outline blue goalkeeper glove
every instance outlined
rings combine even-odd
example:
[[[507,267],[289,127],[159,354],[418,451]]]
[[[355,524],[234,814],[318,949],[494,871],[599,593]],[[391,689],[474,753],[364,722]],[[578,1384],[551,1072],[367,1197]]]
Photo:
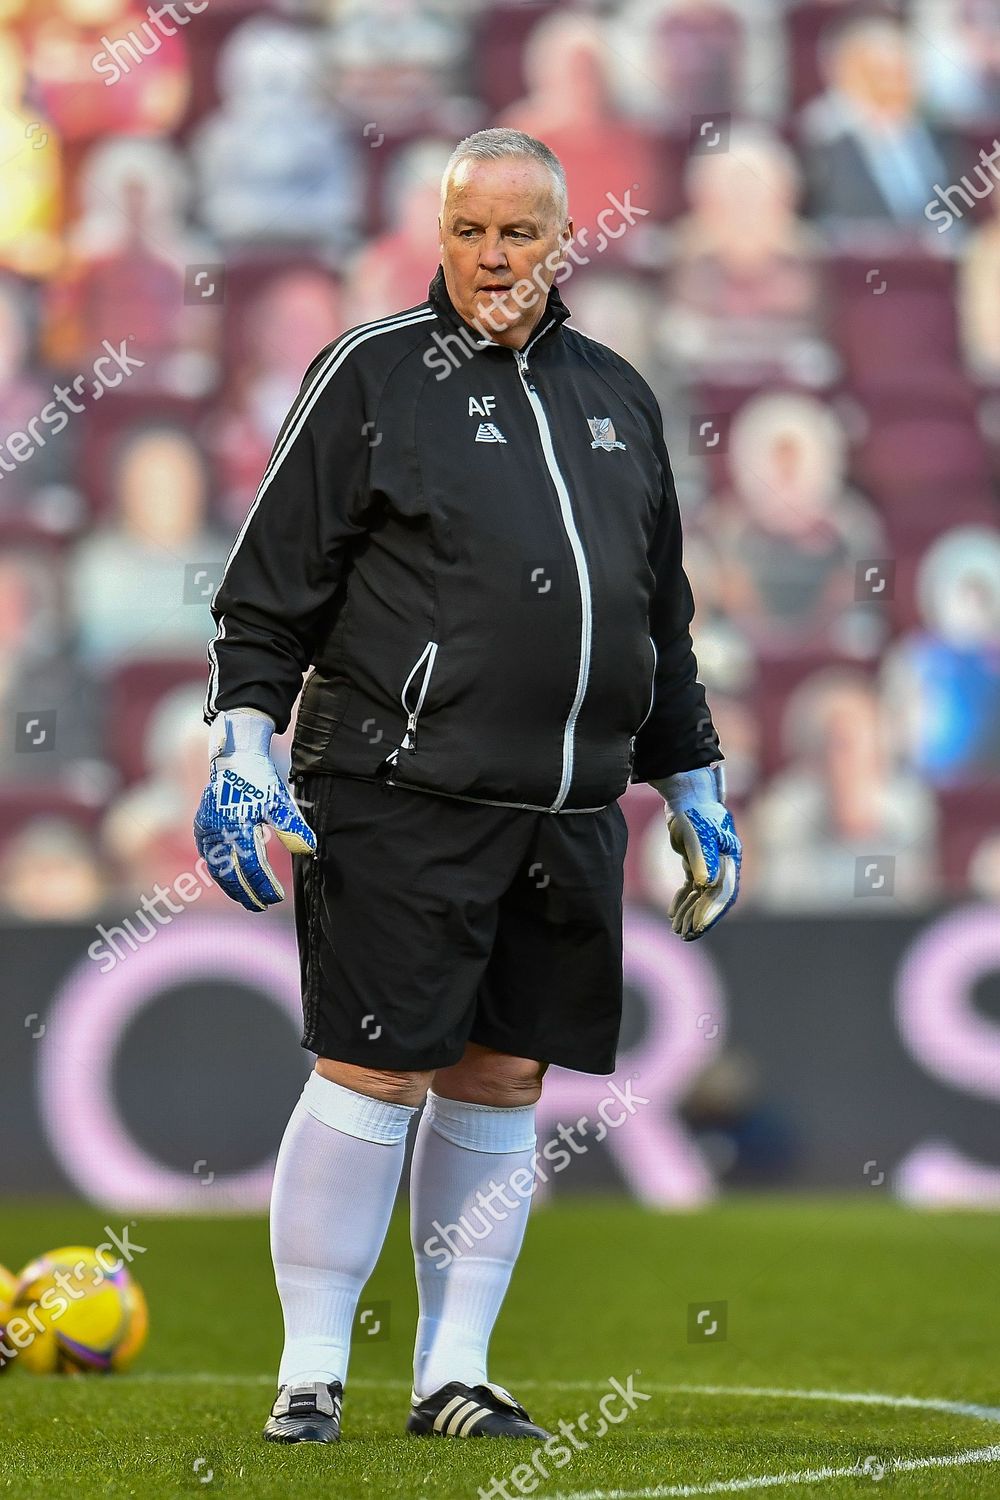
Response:
[[[274,723],[268,716],[254,709],[239,709],[217,715],[212,727],[210,781],[202,797],[194,822],[195,842],[214,880],[226,894],[251,911],[262,911],[284,899],[284,891],[270,865],[265,852],[265,824],[273,828],[283,845],[293,854],[315,853],[317,845],[316,835],[303,818],[286,783],[280,777],[269,754]]]
[[[671,776],[652,782],[665,798],[671,847],[682,857],[685,881],[672,900],[668,913],[674,932],[688,942],[696,939],[712,928],[737,900],[743,850],[730,813],[724,805],[725,786],[722,767],[717,765]]]

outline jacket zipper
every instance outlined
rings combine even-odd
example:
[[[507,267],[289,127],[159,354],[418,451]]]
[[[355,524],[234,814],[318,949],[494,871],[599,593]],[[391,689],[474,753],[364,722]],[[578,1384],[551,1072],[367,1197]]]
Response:
[[[518,372],[538,427],[543,454],[559,500],[561,516],[572,550],[576,567],[582,608],[580,658],[575,695],[564,726],[562,772],[559,788],[550,810],[556,813],[562,807],[569,792],[573,771],[575,725],[582,703],[589,673],[592,639],[592,604],[589,575],[584,551],[574,518],[569,492],[557,462],[544,406],[534,386],[529,383],[527,353],[535,339],[531,339],[524,351],[514,350]]]
[[[416,730],[418,720],[428,689],[438,648],[438,642],[428,641],[406,678],[399,698],[407,715],[406,729],[401,743],[387,757],[388,762],[394,765],[400,750],[412,751],[416,749]],[[423,666],[423,674],[416,703],[411,711],[408,704],[408,693],[414,678]]]

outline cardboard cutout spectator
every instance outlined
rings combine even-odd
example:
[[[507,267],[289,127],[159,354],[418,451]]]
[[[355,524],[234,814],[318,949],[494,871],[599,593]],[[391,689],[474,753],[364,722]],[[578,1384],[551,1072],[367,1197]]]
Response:
[[[0,242],[0,266],[23,276],[41,279],[53,274],[62,254],[58,234],[62,202],[62,169],[59,137],[56,128],[26,96],[27,84],[22,46],[13,33],[0,31]]]
[[[81,213],[69,229],[67,261],[47,292],[45,348],[50,359],[66,367],[85,368],[105,337],[116,341],[129,336],[131,351],[143,364],[129,374],[129,392],[152,391],[191,397],[206,394],[216,383],[220,309],[216,303],[195,301],[199,288],[188,268],[215,261],[213,248],[186,228],[183,216],[190,185],[186,162],[172,146],[152,141],[113,139],[92,150],[84,160],[77,182]]]
[[[959,325],[965,359],[971,371],[979,378],[994,385],[1000,384],[1000,191],[995,191],[991,199],[992,217],[971,232],[963,245],[957,287]]]
[[[943,122],[961,127],[983,125],[993,128],[1000,119],[1000,9],[994,0],[913,0],[913,29],[918,51],[920,69],[930,111]]]
[[[183,27],[175,24],[166,10],[134,4],[127,0],[54,0],[47,13],[37,20],[32,35],[30,62],[39,100],[67,144],[90,141],[109,134],[162,135],[177,129],[187,109],[191,86],[188,31],[198,23],[198,15],[192,13]]]
[[[961,526],[939,538],[924,556],[917,578],[917,599],[924,626],[898,643],[885,662],[886,693],[900,725],[910,762],[933,783],[940,786],[1000,773],[1000,536],[992,529]]]
[[[645,226],[664,217],[664,204],[672,194],[665,177],[669,165],[657,151],[655,139],[644,127],[628,120],[614,96],[606,31],[598,19],[556,10],[539,23],[528,39],[524,61],[529,93],[506,110],[498,123],[543,138],[564,164],[577,243],[583,254],[603,260],[619,260],[635,253],[629,242]],[[621,216],[615,217],[609,194],[621,197],[630,190],[632,202],[648,214],[615,238],[600,233],[605,222],[617,231]]]
[[[324,92],[331,81],[321,36],[266,17],[256,17],[229,34],[218,58],[218,85],[223,100],[217,110],[198,126],[191,142],[199,177],[201,219],[218,240],[233,245],[254,241],[263,246],[310,242],[339,251],[354,242],[363,197],[355,145]]]
[[[0,912],[9,919],[41,923],[82,922],[92,919],[105,909],[109,893],[109,885],[105,871],[87,837],[80,828],[68,819],[46,817],[32,820],[9,840],[0,854]]]
[[[404,306],[423,302],[440,258],[437,218],[440,211],[440,180],[452,146],[434,139],[421,139],[400,151],[385,177],[383,196],[387,203],[383,217],[391,227],[365,244],[352,261],[347,273],[348,303],[352,310],[352,321],[373,320]]]
[[[218,470],[220,486],[219,513],[230,527],[238,529],[255,495],[279,429],[301,385],[302,374],[322,348],[345,329],[340,288],[330,274],[317,268],[289,271],[270,280],[243,311],[239,321],[241,337],[229,389],[216,419],[210,425],[209,440]]]
[[[202,656],[212,579],[217,577],[229,547],[206,526],[207,479],[203,457],[185,432],[166,426],[152,426],[126,435],[115,470],[112,520],[80,544],[70,567],[70,588],[81,653],[94,668],[107,668],[136,657],[179,656],[189,651],[195,659]],[[205,572],[203,588],[191,570],[199,568]]]
[[[25,547],[0,548],[0,718],[8,729],[0,739],[0,783],[44,782],[99,799],[107,790],[108,772],[102,764],[102,698],[91,674],[85,670],[72,649],[61,589],[61,579],[49,553]],[[37,729],[29,729],[32,719],[38,717]]]
[[[35,420],[52,398],[52,393],[32,371],[31,305],[25,283],[12,277],[0,279],[0,527],[25,533],[60,534],[75,527],[82,517],[82,499],[71,483],[73,456],[79,431],[74,429],[66,412],[51,414],[57,419],[45,427]],[[32,422],[38,435],[29,456],[18,463],[6,443],[16,433],[30,434]]]
[[[863,657],[875,654],[885,634],[884,613],[876,604],[855,601],[855,571],[859,559],[886,556],[886,541],[877,515],[846,483],[847,450],[844,434],[834,413],[813,397],[778,393],[753,399],[743,407],[729,431],[733,493],[698,521],[720,556],[721,592],[732,619],[762,651],[790,654],[823,646]]]
[[[330,21],[328,53],[331,70],[331,94],[366,154],[380,149],[386,137],[397,138],[441,131],[454,137],[472,127],[476,104],[462,95],[459,73],[473,6],[454,8],[451,15],[442,14],[441,7],[416,0],[325,0],[324,6]]]
[[[805,109],[801,118],[813,210],[827,223],[860,221],[908,234],[931,232],[924,212],[936,183],[949,183],[950,166],[945,142],[923,117],[912,44],[905,28],[888,18],[854,20],[824,39],[823,58],[828,89]]]
[[[932,899],[937,887],[936,860],[937,815],[934,798],[919,776],[901,763],[884,704],[869,678],[850,669],[830,668],[812,676],[794,693],[786,711],[784,739],[791,763],[771,780],[752,808],[753,836],[758,853],[756,899],[764,909],[801,912],[848,911],[858,915],[881,915],[890,903],[893,910],[918,909]],[[857,897],[883,889],[891,878],[891,899],[863,901]]]
[[[748,30],[738,7],[727,0],[630,0],[614,25],[616,51],[621,50],[635,107],[642,117],[687,140],[690,136],[694,117],[716,114],[727,116],[739,109],[748,65]],[[754,21],[763,42],[770,32],[765,8],[755,7]],[[758,109],[765,107],[763,96],[755,99]],[[778,70],[772,61],[771,74]]]
[[[830,376],[835,363],[823,339],[818,240],[796,214],[801,179],[795,157],[779,138],[763,128],[743,127],[732,130],[728,151],[690,157],[686,182],[691,211],[676,226],[671,265],[666,277],[667,305],[660,329],[665,353],[684,362],[697,378],[758,381],[768,375],[789,374],[818,384]]]

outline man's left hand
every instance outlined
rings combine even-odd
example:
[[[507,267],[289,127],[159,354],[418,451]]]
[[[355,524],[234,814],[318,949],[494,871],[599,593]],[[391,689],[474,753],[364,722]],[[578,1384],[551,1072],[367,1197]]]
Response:
[[[685,881],[673,898],[668,912],[674,932],[688,942],[696,939],[712,928],[737,900],[743,849],[730,812],[724,805],[724,783],[721,767],[714,766],[681,773],[653,782],[667,802],[666,814],[671,845],[682,857]]]

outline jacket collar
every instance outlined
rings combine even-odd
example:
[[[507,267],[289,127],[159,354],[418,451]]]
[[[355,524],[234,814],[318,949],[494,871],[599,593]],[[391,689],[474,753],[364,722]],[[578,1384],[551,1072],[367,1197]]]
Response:
[[[484,349],[508,349],[489,338],[487,330],[481,330],[466,321],[456,310],[447,290],[443,268],[440,264],[429,288],[429,300],[441,317],[470,336],[474,344]],[[571,316],[571,312],[563,301],[554,283],[550,288],[543,313],[529,339],[527,344],[533,344],[541,338],[556,330]]]

